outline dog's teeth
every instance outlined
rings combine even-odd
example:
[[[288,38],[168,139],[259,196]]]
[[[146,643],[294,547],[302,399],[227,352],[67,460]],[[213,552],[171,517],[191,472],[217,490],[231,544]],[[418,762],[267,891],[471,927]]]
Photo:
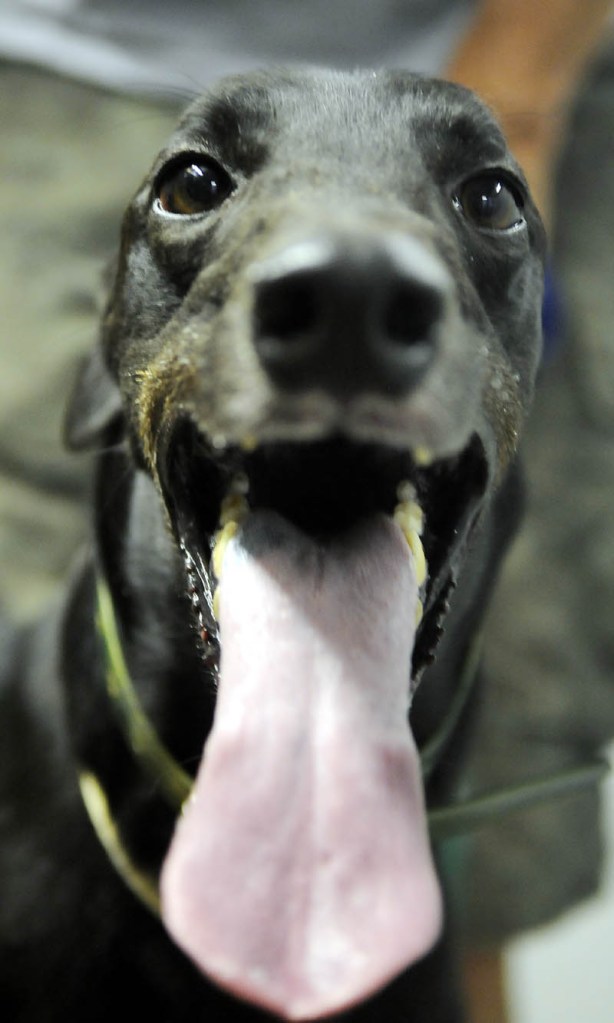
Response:
[[[248,514],[249,508],[244,492],[236,490],[226,496],[221,505],[219,521],[221,526],[223,527],[232,522],[240,524],[244,521]]]
[[[249,508],[245,494],[246,487],[241,479],[233,483],[233,489],[222,501],[220,512],[220,530],[215,534],[211,557],[212,568],[217,580],[221,578],[224,557],[229,541],[236,533],[248,514]]]
[[[416,489],[413,483],[408,480],[402,480],[397,487],[397,499],[399,504],[411,502],[416,500]]]
[[[219,623],[219,606],[220,598],[219,594],[220,592],[218,587],[213,594],[212,603],[212,610],[215,618]]]
[[[211,553],[211,569],[218,583],[222,576],[224,559],[230,541],[237,533],[248,514],[249,508],[246,496],[247,488],[247,479],[241,476],[234,480],[229,494],[223,499],[220,510],[220,528],[214,537]],[[219,596],[219,586],[213,594],[212,609],[214,616],[218,620]]]
[[[229,543],[232,538],[237,532],[239,528],[239,522],[235,520],[229,520],[224,524],[222,529],[216,534],[215,541],[212,552],[211,563],[213,571],[218,581],[221,579],[223,566],[224,557]]]
[[[419,588],[425,583],[427,576],[427,564],[422,543],[419,534],[414,530],[404,534],[414,557],[414,566],[417,584]]]
[[[422,619],[424,612],[423,603],[418,599],[416,604],[415,615],[415,626],[417,627],[420,623]]]
[[[424,527],[424,516],[422,510],[414,500],[402,500],[396,507],[393,514],[394,519],[401,529],[413,554],[417,584],[420,588],[425,582],[427,577],[427,564],[423,545],[420,538]]]
[[[422,446],[418,446],[412,452],[414,460],[417,466],[422,467],[428,467],[434,462],[434,454],[427,448]]]
[[[394,509],[393,517],[407,536],[408,532],[414,532],[421,536],[424,528],[424,515],[422,510],[415,500],[407,499],[401,499]]]

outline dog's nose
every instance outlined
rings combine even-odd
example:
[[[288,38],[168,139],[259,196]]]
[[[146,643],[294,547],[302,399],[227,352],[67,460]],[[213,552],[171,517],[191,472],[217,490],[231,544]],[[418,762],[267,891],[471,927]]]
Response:
[[[322,237],[294,244],[254,269],[254,343],[261,363],[275,384],[292,390],[318,386],[343,397],[371,390],[399,396],[415,388],[435,358],[453,286],[446,268],[430,248],[414,238],[394,234],[375,239]]]

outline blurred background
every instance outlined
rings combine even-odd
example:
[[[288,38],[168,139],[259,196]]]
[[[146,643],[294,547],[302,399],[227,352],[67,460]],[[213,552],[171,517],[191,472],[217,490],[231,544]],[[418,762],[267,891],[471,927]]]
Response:
[[[614,49],[609,2],[544,1],[352,0],[181,0],[165,5],[152,0],[2,0],[0,7],[0,312],[0,603],[17,620],[44,613],[87,535],[88,461],[64,452],[61,441],[62,412],[78,358],[94,341],[102,297],[102,271],[117,243],[121,212],[188,98],[218,75],[274,62],[304,61],[337,66],[393,66],[444,74],[477,88],[496,109],[527,172],[551,233],[551,264],[545,318],[547,342],[535,407],[524,444],[529,486],[527,522],[506,567],[488,623],[485,658],[488,685],[467,784],[479,791],[556,771],[606,750],[614,734],[614,367]],[[610,780],[601,794],[595,789],[514,815],[463,842],[459,932],[467,950],[467,972],[479,979],[492,968],[508,983],[510,1023],[610,1023],[614,1001],[614,882],[606,848],[614,849],[614,789]],[[475,1023],[506,1023],[487,1002],[475,1008]]]

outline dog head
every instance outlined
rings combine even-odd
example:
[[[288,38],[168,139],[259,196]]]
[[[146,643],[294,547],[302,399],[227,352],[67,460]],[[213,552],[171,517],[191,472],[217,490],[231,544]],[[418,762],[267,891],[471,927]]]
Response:
[[[95,359],[73,405],[71,432],[75,444],[91,441],[117,412],[124,417],[138,463],[155,475],[180,534],[205,493],[205,503],[197,517],[205,538],[216,530],[221,504],[239,475],[247,478],[254,505],[275,508],[309,530],[333,530],[375,508],[392,510],[399,480],[410,479],[425,513],[429,583],[425,611],[435,607],[451,562],[451,547],[463,538],[485,493],[501,479],[515,452],[541,350],[540,307],[543,230],[523,177],[489,111],[466,89],[408,74],[264,73],[228,81],[192,105],[127,210],[116,277],[103,328],[104,361],[114,383]],[[430,653],[418,641],[413,665],[418,670]]]

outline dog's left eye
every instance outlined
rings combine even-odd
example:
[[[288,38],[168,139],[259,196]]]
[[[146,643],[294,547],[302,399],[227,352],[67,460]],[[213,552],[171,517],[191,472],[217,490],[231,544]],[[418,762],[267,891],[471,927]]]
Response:
[[[234,183],[228,174],[221,166],[211,159],[202,157],[192,157],[179,164],[171,164],[159,179],[157,189],[157,198],[160,208],[168,213],[183,216],[190,216],[210,211],[221,205],[234,188]]]
[[[478,176],[467,181],[460,187],[454,198],[455,205],[472,224],[479,228],[501,231],[509,230],[523,222],[523,201],[520,192],[516,190],[500,175],[491,173]]]

